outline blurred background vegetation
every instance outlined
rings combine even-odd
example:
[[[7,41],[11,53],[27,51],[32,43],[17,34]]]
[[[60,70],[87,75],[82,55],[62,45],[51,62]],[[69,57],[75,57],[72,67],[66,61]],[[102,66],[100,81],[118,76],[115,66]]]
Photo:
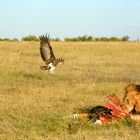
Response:
[[[70,42],[77,42],[81,41],[79,42],[88,41],[106,41],[104,42],[112,41],[110,42],[114,41],[112,42],[123,41],[130,41],[129,38],[130,40],[129,36],[126,36],[128,35],[121,37],[123,38],[113,37],[94,37],[90,35],[85,35],[76,37],[68,38],[64,38],[64,40],[62,40],[58,37],[55,38],[51,38],[51,41],[55,41],[57,42],[61,41]],[[27,36],[26,36],[21,39],[13,38],[14,39],[6,38],[0,38],[0,41],[21,41],[19,40],[24,41],[39,41],[39,38],[37,36],[33,35],[29,35]],[[139,39],[135,40],[138,41],[139,41]]]

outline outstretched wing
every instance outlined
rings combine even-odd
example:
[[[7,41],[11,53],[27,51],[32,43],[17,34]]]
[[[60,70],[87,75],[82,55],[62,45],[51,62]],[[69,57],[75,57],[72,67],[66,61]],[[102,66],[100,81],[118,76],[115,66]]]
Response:
[[[41,56],[44,62],[45,61],[46,61],[50,59],[55,59],[55,57],[53,53],[52,46],[51,48],[50,42],[49,35],[45,34],[47,35],[43,35],[39,37],[40,41],[40,50]]]

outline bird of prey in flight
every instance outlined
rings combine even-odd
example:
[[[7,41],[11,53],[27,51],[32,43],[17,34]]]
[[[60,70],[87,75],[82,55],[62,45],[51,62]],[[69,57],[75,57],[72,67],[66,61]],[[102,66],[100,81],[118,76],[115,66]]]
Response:
[[[45,63],[45,64],[44,66],[40,66],[41,70],[47,70],[52,74],[54,74],[54,70],[58,63],[59,64],[64,63],[64,59],[62,58],[56,58],[53,52],[52,47],[50,44],[50,39],[49,35],[46,34],[46,35],[39,36],[40,44],[40,53],[42,58]]]

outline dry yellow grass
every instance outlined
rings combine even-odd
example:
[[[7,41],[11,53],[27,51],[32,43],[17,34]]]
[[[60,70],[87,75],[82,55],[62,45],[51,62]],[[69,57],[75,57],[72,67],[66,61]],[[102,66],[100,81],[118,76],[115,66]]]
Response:
[[[47,72],[41,71],[39,67],[44,63],[41,58],[39,52],[39,42],[0,42],[0,117],[0,139],[17,140],[15,139],[45,140],[43,139],[51,140],[66,139],[81,140],[83,139],[88,140],[97,139],[101,140],[105,139],[127,140],[132,139],[136,140],[140,138],[140,124],[129,121],[125,121],[107,126],[93,126],[92,123],[88,123],[78,120],[64,120],[62,117],[73,112],[78,108],[81,108],[87,106],[95,106],[103,103],[107,95],[111,93],[116,93],[121,99],[124,86],[131,82],[139,83],[140,79],[140,61],[140,43],[132,42],[79,42],[75,43],[67,42],[54,42],[52,43],[55,55],[59,57],[63,56],[65,59],[65,64],[56,68],[55,75],[51,75]],[[68,127],[70,123],[72,127]]]

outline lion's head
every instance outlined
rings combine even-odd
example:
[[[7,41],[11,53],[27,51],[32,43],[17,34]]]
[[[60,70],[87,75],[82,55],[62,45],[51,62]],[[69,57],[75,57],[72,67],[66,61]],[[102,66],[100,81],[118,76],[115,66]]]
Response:
[[[132,84],[130,84],[126,86],[124,90],[125,90],[124,96],[123,99],[122,106],[123,110],[127,113],[135,112],[140,113],[140,85]]]

